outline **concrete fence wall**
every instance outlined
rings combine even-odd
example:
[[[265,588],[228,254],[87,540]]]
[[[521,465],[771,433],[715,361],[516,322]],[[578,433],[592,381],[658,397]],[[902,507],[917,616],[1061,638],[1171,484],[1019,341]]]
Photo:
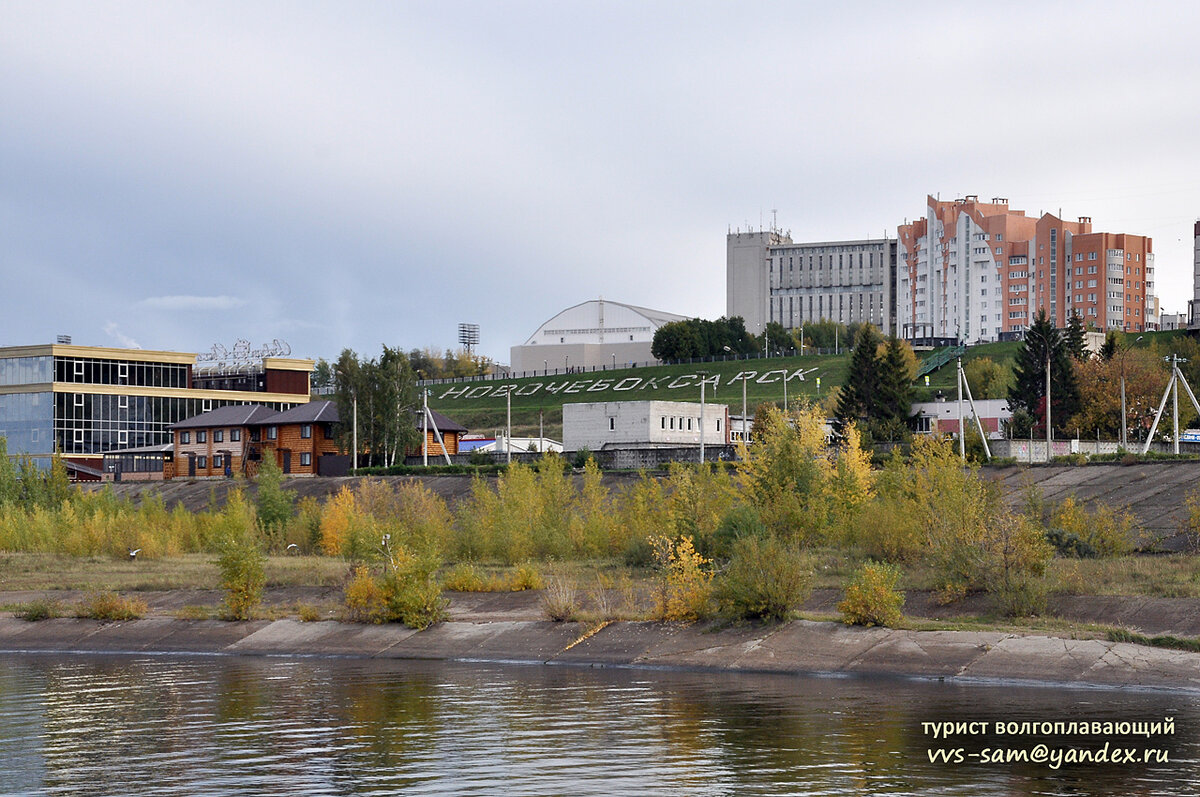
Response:
[[[1016,459],[1018,463],[1044,463],[1048,461],[1046,440],[1001,439],[988,441],[993,457],[1004,458],[1011,457]],[[1063,456],[1078,453],[1089,455],[1117,453],[1120,447],[1118,441],[1090,440],[1085,439],[1054,440],[1052,444],[1051,457]],[[1180,454],[1200,454],[1200,443],[1180,443]],[[1155,443],[1151,445],[1150,451],[1158,453],[1173,453],[1173,446],[1169,443]],[[1141,453],[1141,444],[1131,442],[1128,449],[1131,453]]]

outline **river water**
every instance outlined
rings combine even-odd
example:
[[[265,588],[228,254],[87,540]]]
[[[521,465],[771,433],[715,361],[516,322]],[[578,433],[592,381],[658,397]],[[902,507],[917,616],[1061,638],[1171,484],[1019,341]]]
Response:
[[[0,794],[111,795],[931,795],[1179,795],[1200,793],[1199,696],[1193,693],[1131,692],[914,682],[896,679],[858,679],[454,663],[390,662],[326,659],[65,655],[0,655]],[[1174,717],[1174,733],[1145,738],[964,735],[935,740],[923,722],[1156,721]],[[1103,747],[1151,748],[1152,763],[984,763],[981,758],[1003,749]],[[953,756],[959,748],[962,763],[929,762],[930,755]]]

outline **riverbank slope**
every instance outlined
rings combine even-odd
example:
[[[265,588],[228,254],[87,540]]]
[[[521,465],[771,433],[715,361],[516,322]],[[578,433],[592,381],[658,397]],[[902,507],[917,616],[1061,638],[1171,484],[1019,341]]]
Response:
[[[116,654],[293,655],[399,659],[470,660],[586,666],[669,668],[780,673],[910,677],[941,680],[1086,685],[1122,688],[1200,689],[1200,654],[1091,639],[1070,639],[989,631],[924,631],[849,627],[838,623],[797,620],[777,625],[691,626],[645,622],[614,622],[596,629],[576,623],[497,618],[484,622],[453,620],[419,631],[396,625],[358,625],[334,621],[302,622],[290,619],[230,622],[157,616],[134,621],[106,623],[75,619],[55,619],[33,622],[0,616],[0,652],[83,652]]]

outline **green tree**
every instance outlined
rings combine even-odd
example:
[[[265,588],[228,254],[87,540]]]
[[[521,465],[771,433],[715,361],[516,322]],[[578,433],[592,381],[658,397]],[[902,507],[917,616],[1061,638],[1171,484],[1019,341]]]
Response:
[[[967,362],[964,366],[964,374],[970,386],[973,397],[981,399],[995,399],[1004,398],[1007,394],[1011,373],[1008,368],[997,363],[989,357],[980,357]]]
[[[265,456],[259,466],[256,478],[256,512],[258,524],[265,536],[275,545],[281,540],[284,527],[294,514],[295,492],[282,488],[283,474],[276,461],[274,456]]]
[[[695,327],[686,321],[678,321],[665,324],[657,329],[652,342],[651,353],[656,359],[664,361],[676,361],[699,356],[702,344],[700,337]]]
[[[1041,420],[1041,427],[1044,432],[1046,412],[1046,367],[1049,362],[1051,372],[1052,420],[1059,433],[1068,428],[1068,422],[1078,411],[1080,402],[1074,362],[1068,353],[1061,334],[1050,322],[1044,309],[1039,311],[1033,323],[1026,332],[1024,344],[1016,353],[1013,384],[1009,388],[1009,402],[1013,410],[1022,409]]]
[[[1064,344],[1069,355],[1077,362],[1084,362],[1088,357],[1086,345],[1085,331],[1082,319],[1077,311],[1072,311],[1064,337]]]
[[[894,335],[889,337],[881,357],[877,360],[878,383],[875,413],[872,420],[884,423],[899,421],[905,423],[909,420],[912,400],[912,376],[910,370],[910,364],[906,355],[907,345]]]
[[[1105,361],[1111,361],[1117,352],[1117,337],[1115,331],[1109,330],[1106,334],[1104,343],[1099,352],[1099,357]]]
[[[854,339],[850,330],[847,326],[834,321],[824,320],[814,322],[810,321],[802,323],[805,350],[814,351],[822,349],[832,350],[837,346],[843,348],[847,347]],[[797,349],[799,349],[800,341],[799,329],[794,334]]]
[[[880,416],[879,403],[880,372],[876,353],[880,339],[873,326],[866,324],[859,329],[852,352],[846,379],[840,391],[835,412],[839,434],[843,431],[846,425],[855,421],[867,422]]]
[[[320,391],[327,389],[331,390],[335,387],[334,366],[322,357],[316,361],[310,383],[311,389],[316,396]]]
[[[407,356],[402,351],[385,346],[380,359],[362,360],[352,349],[343,350],[334,368],[337,404],[341,420],[338,438],[342,450],[350,451],[354,434],[354,409],[357,404],[359,454],[366,452],[369,465],[391,465],[419,442],[420,433],[414,421],[414,412],[419,405],[415,374]]]
[[[20,485],[16,469],[7,452],[7,442],[5,437],[0,436],[0,507],[8,506],[18,501],[20,493]]]
[[[794,347],[792,337],[779,322],[772,321],[767,324],[764,330],[763,341],[763,349],[769,354],[780,354]]]

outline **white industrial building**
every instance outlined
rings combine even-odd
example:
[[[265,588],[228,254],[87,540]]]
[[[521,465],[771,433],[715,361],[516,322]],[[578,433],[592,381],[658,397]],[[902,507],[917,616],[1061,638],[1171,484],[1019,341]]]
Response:
[[[581,303],[562,311],[544,323],[522,344],[510,348],[510,364],[513,374],[549,371],[585,370],[603,366],[613,367],[655,361],[650,350],[656,330],[668,322],[687,320],[687,317],[622,303],[599,299]]]
[[[599,450],[614,448],[655,448],[700,446],[702,427],[705,445],[724,445],[730,443],[728,405],[705,403],[702,416],[700,402],[650,401],[571,403],[563,404],[563,446],[568,452],[582,449]]]

